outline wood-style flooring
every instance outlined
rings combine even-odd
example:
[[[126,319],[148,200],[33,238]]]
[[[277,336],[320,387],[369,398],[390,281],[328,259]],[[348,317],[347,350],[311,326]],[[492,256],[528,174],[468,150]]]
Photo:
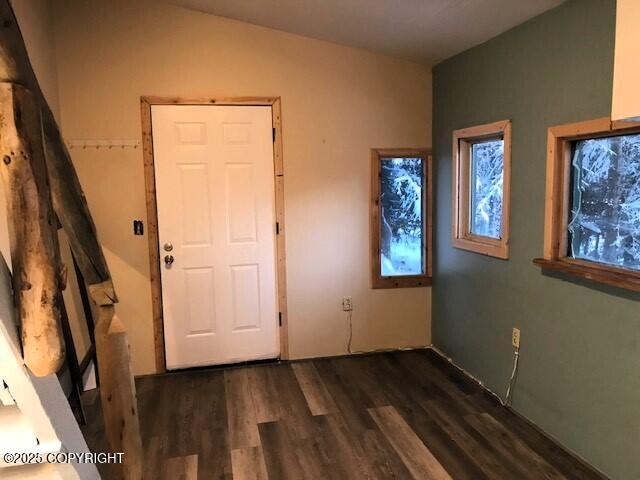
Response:
[[[259,479],[347,479],[518,480],[603,479],[598,474],[572,456],[525,421],[502,406],[479,386],[431,350],[419,350],[290,363],[195,371],[140,378],[137,383],[140,418],[147,465],[146,480]],[[97,394],[86,398],[89,422],[84,431],[92,451],[107,451]],[[102,469],[103,478],[109,479],[109,471]]]

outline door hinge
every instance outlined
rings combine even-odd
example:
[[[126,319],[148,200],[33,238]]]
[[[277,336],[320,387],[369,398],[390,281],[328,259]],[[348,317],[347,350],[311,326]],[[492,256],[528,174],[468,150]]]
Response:
[[[275,144],[276,138],[276,128],[274,128],[276,127],[272,128],[272,140]]]
[[[282,312],[278,312],[278,317],[279,325],[281,328],[282,324]]]
[[[279,222],[276,222],[275,228],[276,232],[276,234],[277,236],[280,232]]]

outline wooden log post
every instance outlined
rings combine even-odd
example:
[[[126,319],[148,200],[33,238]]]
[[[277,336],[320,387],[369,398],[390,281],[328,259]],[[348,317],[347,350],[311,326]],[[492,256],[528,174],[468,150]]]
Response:
[[[45,376],[57,372],[64,359],[64,342],[60,323],[61,307],[61,286],[63,270],[60,261],[56,224],[47,176],[42,140],[39,108],[33,95],[23,87],[9,83],[1,83],[0,89],[0,172],[6,197],[12,261],[15,304],[18,309],[25,363],[36,376]]]
[[[135,386],[131,369],[129,346],[125,327],[116,315],[114,306],[110,298],[112,288],[108,282],[106,284],[90,286],[90,295],[98,309],[98,319],[94,330],[95,334],[96,350],[98,354],[98,371],[100,379],[100,390],[105,428],[113,452],[124,452],[123,464],[116,466],[121,479],[143,479],[143,450],[141,440]]]

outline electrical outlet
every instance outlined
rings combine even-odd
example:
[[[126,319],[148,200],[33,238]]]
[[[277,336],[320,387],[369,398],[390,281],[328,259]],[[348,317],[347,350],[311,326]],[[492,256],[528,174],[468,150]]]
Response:
[[[520,331],[519,329],[514,327],[512,331],[512,343],[513,347],[519,349],[520,347]]]
[[[350,296],[346,296],[342,298],[342,307],[343,311],[352,311],[353,309],[352,299]]]

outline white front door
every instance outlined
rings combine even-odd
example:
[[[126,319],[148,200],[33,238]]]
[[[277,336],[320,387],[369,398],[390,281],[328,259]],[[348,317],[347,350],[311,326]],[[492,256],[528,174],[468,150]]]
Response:
[[[156,105],[152,107],[152,123],[163,305],[164,333],[167,369],[172,369],[279,357],[279,347],[276,281],[275,200],[271,106]]]

